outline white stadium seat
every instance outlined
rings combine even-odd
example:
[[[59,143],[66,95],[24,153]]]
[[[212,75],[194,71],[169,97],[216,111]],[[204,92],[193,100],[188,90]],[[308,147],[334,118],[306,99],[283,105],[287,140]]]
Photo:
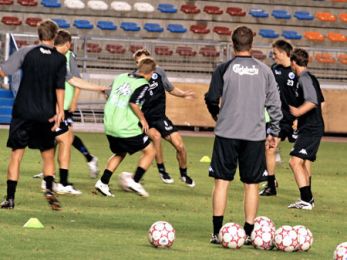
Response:
[[[116,11],[131,11],[132,8],[131,5],[126,2],[122,1],[113,1],[111,4],[111,8],[115,10]]]
[[[83,9],[85,8],[85,4],[80,0],[65,0],[64,4],[67,8],[72,9]]]
[[[155,8],[149,3],[143,2],[138,2],[133,5],[133,6],[135,10],[141,12],[145,12],[149,13],[150,12],[154,12]]]
[[[108,6],[104,1],[100,0],[91,0],[90,2],[89,0],[87,4],[90,9],[95,10],[107,10],[108,8]]]

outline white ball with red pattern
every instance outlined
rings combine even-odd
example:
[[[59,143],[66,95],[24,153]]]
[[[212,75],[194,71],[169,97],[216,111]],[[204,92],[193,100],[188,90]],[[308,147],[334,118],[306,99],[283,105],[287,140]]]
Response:
[[[292,252],[296,250],[298,246],[298,237],[297,233],[293,227],[288,225],[284,225],[282,226],[276,230],[275,235],[274,241],[275,245],[279,250],[287,252]]]
[[[312,233],[309,229],[304,226],[300,225],[298,225],[293,227],[296,232],[297,232],[298,238],[298,245],[296,250],[301,251],[308,251],[311,247],[313,243],[313,237]]]
[[[258,230],[257,229],[262,227],[263,226],[269,226],[272,230],[273,228],[275,233],[275,225],[273,221],[269,218],[265,216],[259,216],[255,218],[254,223],[254,230]]]
[[[119,187],[125,191],[131,191],[128,187],[130,182],[133,177],[133,174],[129,172],[122,172],[119,176]]]
[[[151,244],[155,247],[162,248],[169,248],[173,245],[175,238],[175,230],[171,224],[165,221],[158,221],[154,223],[153,223],[148,232],[148,239]]]
[[[275,236],[275,227],[270,225],[263,225],[265,226],[260,226],[252,231],[251,238],[252,243],[255,248],[263,250],[271,250],[274,246],[273,240]]]
[[[228,248],[237,249],[241,247],[244,243],[246,238],[246,234],[244,230],[239,224],[233,223],[226,223],[220,230],[219,234],[219,238],[223,247]]]
[[[347,260],[347,242],[342,242],[344,243],[339,244],[336,248],[334,252],[334,258],[332,259],[337,260]]]

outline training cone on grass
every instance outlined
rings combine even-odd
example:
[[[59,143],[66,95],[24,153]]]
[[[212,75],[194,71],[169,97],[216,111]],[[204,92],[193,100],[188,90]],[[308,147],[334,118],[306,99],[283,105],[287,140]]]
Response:
[[[203,156],[200,160],[200,162],[206,163],[210,163],[211,161],[210,157],[208,156]]]
[[[34,218],[30,218],[24,225],[23,227],[26,228],[44,228],[44,225],[38,220],[40,219]]]

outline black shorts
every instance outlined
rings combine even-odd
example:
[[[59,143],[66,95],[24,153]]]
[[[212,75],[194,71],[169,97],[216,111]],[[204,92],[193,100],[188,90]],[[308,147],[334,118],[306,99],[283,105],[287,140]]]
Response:
[[[29,148],[34,149],[38,149],[41,151],[50,150],[48,149],[54,148],[55,138],[55,133],[51,131],[52,126],[53,128],[54,123],[47,122],[47,123],[17,118],[13,118],[10,125],[9,135],[7,143],[7,147],[9,147],[14,150],[18,149],[22,149],[28,146]]]
[[[209,176],[218,179],[228,180],[229,181],[233,180],[238,164],[239,166],[240,177],[241,181],[248,184],[257,183],[267,180],[267,176],[264,176],[265,166],[265,141],[251,141],[225,138],[217,136],[215,138],[211,164],[209,170]]]
[[[72,117],[72,113],[66,110],[64,112],[64,120],[60,123],[59,128],[57,128],[55,132],[55,136],[58,136],[63,134],[67,132],[72,125],[73,121]]]
[[[144,134],[142,134],[134,137],[124,138],[115,137],[108,135],[107,134],[107,138],[109,143],[110,150],[115,154],[123,153],[127,153],[132,154],[138,151],[142,150],[150,144],[150,140],[148,136]]]
[[[321,139],[321,136],[314,136],[300,135],[299,133],[297,140],[296,140],[291,152],[290,153],[291,156],[295,156],[300,158],[304,160],[315,161],[317,152],[318,151]]]
[[[168,136],[173,133],[178,131],[169,118],[165,116],[166,117],[160,118],[162,119],[150,120],[149,121],[148,120],[149,128],[154,128],[159,131],[162,137],[164,138]]]
[[[73,117],[73,113],[67,110],[64,110],[64,115],[65,119],[63,119],[67,122],[68,126],[72,126],[73,122],[74,124]]]
[[[287,138],[290,143],[294,143],[297,137],[297,135],[293,128],[292,129],[292,125],[288,124],[280,124],[280,132],[278,137],[283,141]],[[269,133],[269,125],[267,122],[266,127],[266,132]]]

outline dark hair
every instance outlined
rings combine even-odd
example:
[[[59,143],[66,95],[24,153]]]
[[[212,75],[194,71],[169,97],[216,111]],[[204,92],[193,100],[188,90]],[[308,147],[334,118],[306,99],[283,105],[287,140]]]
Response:
[[[58,46],[61,45],[62,45],[68,42],[71,42],[72,40],[71,34],[67,31],[63,29],[59,29],[61,30],[58,30],[56,37],[54,41],[54,45]]]
[[[307,67],[309,60],[309,55],[307,51],[301,48],[295,48],[292,52],[290,58],[291,61],[295,61],[298,66]]]
[[[151,57],[145,57],[139,61],[138,67],[138,71],[142,73],[147,74],[154,71],[156,66],[156,64],[155,60]]]
[[[143,55],[148,56],[150,56],[150,52],[146,49],[141,49],[137,50],[133,55],[134,60],[135,59]]]
[[[241,26],[239,27],[233,31],[232,37],[233,47],[235,51],[248,51],[252,48],[253,38],[254,37],[253,33],[251,29],[245,26]]]
[[[293,50],[293,46],[288,42],[284,40],[279,40],[275,41],[272,45],[273,48],[276,48],[285,52],[286,52],[286,53],[289,58],[292,50]]]
[[[45,20],[41,22],[38,27],[38,34],[40,41],[47,41],[54,40],[58,30],[58,27],[56,23],[51,20]]]

